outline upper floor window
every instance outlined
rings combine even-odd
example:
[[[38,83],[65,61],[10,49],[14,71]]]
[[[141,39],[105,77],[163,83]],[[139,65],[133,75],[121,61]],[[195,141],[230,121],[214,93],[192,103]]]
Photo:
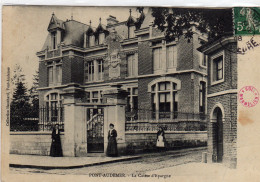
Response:
[[[135,32],[134,34],[135,28],[135,26],[130,26],[128,27],[129,37],[127,38],[134,38],[135,36]]]
[[[132,55],[127,55],[127,65],[128,71],[127,73],[128,77],[138,76],[138,65],[137,54],[130,54]]]
[[[160,47],[158,48],[154,48],[153,51],[153,65],[154,71],[159,70],[162,68],[162,48]]]
[[[212,63],[212,82],[215,83],[213,82],[217,83],[223,80],[224,78],[224,68],[223,59],[223,55],[219,56],[215,58],[213,58]]]
[[[199,95],[199,112],[201,113],[205,113],[206,103],[206,83],[204,82],[200,82]]]
[[[85,77],[86,75],[85,79],[87,82],[100,81],[104,80],[104,61],[103,59],[99,59],[97,60],[87,61],[85,67]]]
[[[176,60],[177,62],[176,57],[176,51],[175,53],[176,46],[170,45],[172,46],[167,46],[166,49],[166,54],[167,68],[172,68],[176,67]]]
[[[55,62],[51,63],[47,66],[48,74],[47,72],[48,80],[48,85],[50,86],[54,86],[61,85],[62,81],[62,65],[60,61],[59,62]]]
[[[199,53],[199,57],[200,65],[204,67],[206,67],[207,63],[207,55],[203,54],[204,53]]]
[[[168,81],[164,82],[159,82],[153,85],[152,85],[151,89],[152,99],[152,108],[153,112],[152,117],[157,119],[166,118],[175,118],[177,117],[178,105],[177,85],[176,83]]]
[[[57,32],[52,32],[51,35],[52,43],[51,47],[52,45],[52,49],[56,49],[57,47]]]
[[[87,79],[88,77],[87,81],[94,81],[94,61],[88,61],[87,64],[86,68],[87,66]]]
[[[103,80],[104,78],[104,60],[100,59],[102,60],[99,60],[97,61],[98,65],[98,80]]]

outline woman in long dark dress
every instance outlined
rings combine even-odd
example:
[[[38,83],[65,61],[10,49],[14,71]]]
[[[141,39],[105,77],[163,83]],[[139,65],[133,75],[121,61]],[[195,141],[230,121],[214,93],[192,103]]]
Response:
[[[50,152],[50,156],[55,157],[61,157],[63,156],[62,151],[61,143],[60,134],[59,126],[57,123],[53,129],[52,134],[52,142]]]
[[[162,127],[159,127],[159,129],[157,133],[157,140],[156,145],[157,149],[159,152],[164,151],[165,151],[165,140],[166,142],[165,137],[165,133]]]
[[[107,152],[107,156],[114,157],[118,156],[117,143],[116,139],[117,135],[117,131],[114,129],[114,125],[112,124],[110,124],[109,127],[110,128],[108,134],[108,141]]]

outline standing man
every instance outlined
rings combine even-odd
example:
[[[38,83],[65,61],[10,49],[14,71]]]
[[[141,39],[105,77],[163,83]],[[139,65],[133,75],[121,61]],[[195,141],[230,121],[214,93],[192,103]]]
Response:
[[[108,141],[107,152],[107,156],[114,157],[118,156],[117,143],[116,139],[117,135],[117,131],[114,129],[114,125],[111,123],[109,126],[110,130],[109,128],[108,137]]]

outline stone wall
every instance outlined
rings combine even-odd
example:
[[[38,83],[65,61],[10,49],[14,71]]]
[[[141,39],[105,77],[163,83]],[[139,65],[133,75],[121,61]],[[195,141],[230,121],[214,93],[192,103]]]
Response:
[[[172,150],[176,149],[194,147],[207,146],[207,132],[205,131],[175,131],[167,132],[167,130],[165,134],[166,142],[166,147],[168,150]],[[156,150],[156,145],[157,133],[158,132],[155,131],[151,132],[126,132],[126,153],[129,154],[147,152]]]
[[[39,155],[48,156],[50,152],[51,142],[51,132],[11,132],[10,135],[10,154],[18,154],[35,155]],[[61,137],[62,147],[63,145],[64,135],[61,132]]]
[[[51,141],[51,132],[11,132],[10,137],[10,154],[33,155],[39,155],[48,156],[50,151]],[[175,149],[188,147],[192,147],[207,146],[207,132],[203,131],[177,131],[173,132],[166,132],[167,149]],[[126,139],[126,153],[128,154],[142,152],[153,151],[157,148],[155,147],[156,141],[156,131],[152,132],[127,132],[125,137]],[[61,139],[63,148],[64,150],[64,135],[65,134],[61,133]]]

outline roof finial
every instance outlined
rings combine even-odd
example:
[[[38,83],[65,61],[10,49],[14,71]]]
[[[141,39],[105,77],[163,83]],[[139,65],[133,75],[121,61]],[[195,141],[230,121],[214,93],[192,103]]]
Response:
[[[91,22],[92,24],[91,20],[89,22],[91,27]]]
[[[99,19],[99,20],[101,24],[101,16]]]
[[[133,10],[129,9],[130,15],[131,16],[132,11]]]
[[[54,16],[55,15],[53,11],[52,16]]]

